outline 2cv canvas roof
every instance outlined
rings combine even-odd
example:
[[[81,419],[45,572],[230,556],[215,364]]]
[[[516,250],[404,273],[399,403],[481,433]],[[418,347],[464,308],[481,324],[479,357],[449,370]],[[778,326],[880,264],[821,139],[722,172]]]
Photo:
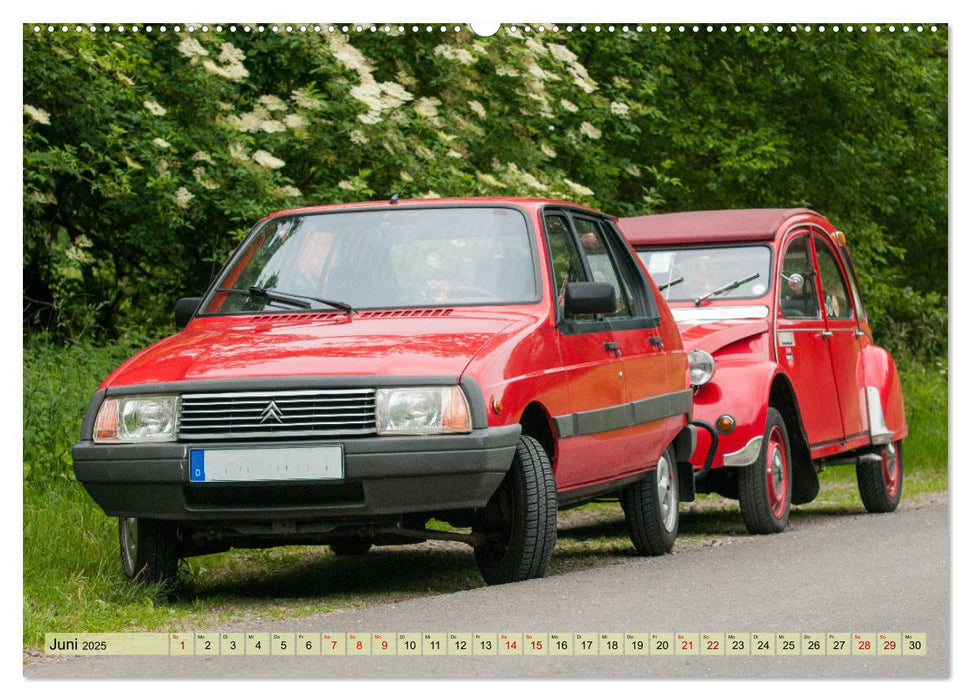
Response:
[[[811,210],[804,208],[784,209],[739,209],[684,212],[623,218],[618,220],[618,225],[633,246],[656,245],[679,245],[699,243],[770,240],[774,238],[780,226],[789,218],[799,214],[818,215]]]

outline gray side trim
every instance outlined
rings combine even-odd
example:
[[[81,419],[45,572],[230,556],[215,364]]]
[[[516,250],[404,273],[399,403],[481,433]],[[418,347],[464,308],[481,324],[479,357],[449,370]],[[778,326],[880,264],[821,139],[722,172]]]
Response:
[[[606,496],[618,491],[627,485],[641,481],[647,478],[654,471],[648,471],[617,478],[604,483],[597,484],[590,486],[583,486],[557,493],[557,509],[562,509],[576,506],[593,498]]]
[[[650,422],[677,415],[685,415],[690,421],[692,409],[693,390],[684,390],[606,408],[569,414],[552,418],[560,439],[611,431]]]

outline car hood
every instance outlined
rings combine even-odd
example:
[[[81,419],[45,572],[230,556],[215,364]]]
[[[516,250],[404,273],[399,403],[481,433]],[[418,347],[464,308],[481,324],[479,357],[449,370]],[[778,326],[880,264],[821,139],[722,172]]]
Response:
[[[350,317],[340,314],[255,316],[243,317],[205,317],[194,320],[185,330],[154,345],[130,359],[110,376],[103,385],[147,384],[186,380],[235,379],[278,376],[367,375],[404,376],[460,376],[469,362],[488,341],[503,330],[537,320],[527,314],[505,313],[477,313],[452,309],[432,317],[411,316],[397,312],[366,312]]]
[[[767,333],[769,328],[768,320],[728,320],[699,322],[683,322],[679,323],[682,339],[686,350],[701,349],[713,354],[719,350],[731,344],[750,337]]]

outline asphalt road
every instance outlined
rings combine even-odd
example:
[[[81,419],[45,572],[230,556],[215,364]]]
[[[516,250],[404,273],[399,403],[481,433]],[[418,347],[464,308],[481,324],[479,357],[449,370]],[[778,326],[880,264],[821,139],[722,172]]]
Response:
[[[796,520],[783,535],[728,537],[719,546],[692,548],[665,557],[605,566],[517,584],[470,590],[376,607],[294,620],[289,624],[259,622],[219,631],[274,632],[811,632],[926,632],[926,656],[619,656],[228,657],[53,657],[30,660],[23,668],[27,678],[204,678],[208,677],[373,678],[944,678],[950,676],[950,530],[946,496],[887,515],[835,515]]]

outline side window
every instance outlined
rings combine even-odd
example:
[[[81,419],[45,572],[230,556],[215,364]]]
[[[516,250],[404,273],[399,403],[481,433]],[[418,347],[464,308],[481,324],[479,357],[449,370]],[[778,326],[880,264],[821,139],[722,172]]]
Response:
[[[846,283],[837,261],[827,241],[817,234],[814,238],[817,260],[820,273],[820,283],[822,287],[827,315],[829,319],[840,320],[853,319],[853,310]]]
[[[561,318],[563,314],[566,284],[570,282],[587,281],[587,277],[566,218],[560,215],[546,215],[545,224],[552,259],[553,277],[556,299]]]
[[[634,252],[625,244],[623,236],[614,226],[605,222],[600,222],[611,246],[620,276],[620,280],[630,301],[633,315],[657,319],[659,315],[656,300],[649,290],[649,284],[641,272],[642,265]]]
[[[853,296],[858,315],[863,319],[867,319],[865,307],[862,300],[862,296],[859,290],[859,286],[854,267],[845,248],[841,247],[838,250],[843,261],[844,267],[848,273],[851,291]]]
[[[809,318],[819,318],[818,298],[815,287],[813,266],[809,252],[808,237],[803,234],[791,240],[785,252],[782,263],[780,289],[780,315],[786,319]]]
[[[607,315],[608,318],[628,318],[634,315],[629,285],[623,283],[612,259],[602,230],[596,221],[575,217],[574,221],[578,235],[594,281],[608,283],[614,287],[617,301],[617,307],[615,313]]]

